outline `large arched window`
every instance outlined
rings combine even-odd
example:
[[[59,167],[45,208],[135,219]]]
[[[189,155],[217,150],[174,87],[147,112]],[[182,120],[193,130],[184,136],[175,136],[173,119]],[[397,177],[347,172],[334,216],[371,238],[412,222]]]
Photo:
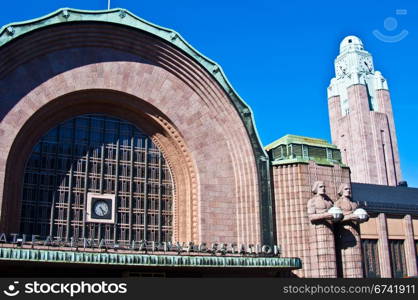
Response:
[[[88,114],[79,116],[58,125],[41,138],[35,146],[27,163],[25,171],[20,228],[22,233],[49,236],[66,240],[83,238],[108,241],[128,245],[133,241],[143,240],[164,242],[172,240],[173,196],[173,184],[169,169],[161,152],[147,135],[130,123],[116,118],[98,114]]]

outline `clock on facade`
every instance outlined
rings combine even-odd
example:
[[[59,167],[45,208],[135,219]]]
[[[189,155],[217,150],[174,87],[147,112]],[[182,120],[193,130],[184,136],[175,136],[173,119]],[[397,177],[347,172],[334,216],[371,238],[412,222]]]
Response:
[[[93,217],[103,219],[110,219],[111,217],[111,202],[109,206],[109,200],[111,199],[107,199],[93,198],[92,200],[93,210],[92,208]]]
[[[336,77],[338,78],[342,78],[349,75],[347,73],[347,68],[346,64],[342,61],[340,61],[336,63]]]
[[[373,71],[373,63],[371,58],[367,56],[364,57],[360,59],[361,69],[367,73],[372,73]]]
[[[107,223],[114,223],[115,219],[114,214],[115,216],[115,195],[109,194],[98,194],[88,193],[87,199],[86,222]]]

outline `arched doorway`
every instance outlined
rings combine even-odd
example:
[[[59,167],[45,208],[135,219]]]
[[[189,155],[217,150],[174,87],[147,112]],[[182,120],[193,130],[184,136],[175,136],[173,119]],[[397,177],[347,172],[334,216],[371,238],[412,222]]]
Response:
[[[78,239],[102,240],[128,246],[133,241],[145,240],[163,242],[172,240],[173,226],[173,184],[172,177],[164,156],[148,135],[131,123],[122,119],[103,114],[82,114],[60,123],[41,137],[33,148],[25,167],[20,225],[21,233],[52,237],[63,240]]]

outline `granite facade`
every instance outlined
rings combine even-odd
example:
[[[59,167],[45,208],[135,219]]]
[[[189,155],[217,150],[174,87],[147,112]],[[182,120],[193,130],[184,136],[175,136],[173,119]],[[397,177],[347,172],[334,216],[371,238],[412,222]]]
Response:
[[[312,186],[317,180],[325,183],[326,193],[334,204],[338,198],[338,188],[343,183],[350,183],[350,172],[348,168],[337,165],[329,166],[319,165],[311,160],[308,164],[300,163],[273,165],[272,170],[274,189],[274,197],[276,212],[276,223],[277,239],[282,246],[284,256],[297,257],[302,259],[302,269],[293,271],[296,276],[303,277],[326,277],[331,278],[339,276],[344,277],[362,277],[361,252],[358,226],[354,224],[337,224],[327,221],[316,224],[310,221],[307,209],[308,200],[312,198]],[[350,235],[340,235],[343,230],[350,230]]]
[[[341,111],[341,101],[340,96],[333,96],[328,101],[329,115],[332,139],[332,143],[338,146],[342,153],[343,162],[349,166],[351,170],[351,178],[352,182],[379,184],[395,186],[402,180],[396,133],[390,99],[389,91],[381,89],[376,91],[378,106],[378,111],[374,111],[370,110],[368,97],[367,86],[360,84],[355,84],[347,88],[347,93],[350,105],[350,109],[348,115],[343,115]]]
[[[192,59],[173,46],[140,31],[108,24],[80,25],[70,26],[62,25],[37,31],[0,49],[1,66],[0,71],[1,108],[0,113],[0,184],[1,230],[8,232],[18,231],[19,223],[22,178],[26,160],[36,142],[48,129],[65,120],[80,114],[100,112],[128,120],[146,132],[163,152],[172,171],[175,189],[174,239],[181,241],[259,244],[260,238],[259,182],[253,147],[245,126],[229,97],[208,72]]]

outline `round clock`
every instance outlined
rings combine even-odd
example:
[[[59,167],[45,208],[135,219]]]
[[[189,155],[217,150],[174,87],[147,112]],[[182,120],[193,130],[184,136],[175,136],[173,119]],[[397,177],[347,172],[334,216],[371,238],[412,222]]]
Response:
[[[102,217],[106,216],[109,212],[109,206],[107,202],[103,201],[97,201],[94,205],[93,210],[94,208],[94,213],[98,216]]]

